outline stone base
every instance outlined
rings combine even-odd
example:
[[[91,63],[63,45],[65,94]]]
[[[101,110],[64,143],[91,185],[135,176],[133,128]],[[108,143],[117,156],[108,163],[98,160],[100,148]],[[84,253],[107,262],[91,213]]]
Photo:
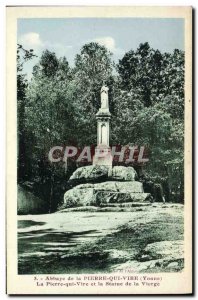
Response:
[[[98,206],[98,207],[115,203],[141,202],[151,202],[151,197],[149,193],[144,193],[142,183],[137,181],[125,182],[118,182],[109,181],[101,183],[95,184],[82,184],[73,188],[73,189],[67,191],[64,196],[64,208],[72,207],[87,206]]]
[[[112,161],[111,148],[106,146],[97,146],[95,150],[95,154],[93,158],[93,165],[96,166],[112,166]]]

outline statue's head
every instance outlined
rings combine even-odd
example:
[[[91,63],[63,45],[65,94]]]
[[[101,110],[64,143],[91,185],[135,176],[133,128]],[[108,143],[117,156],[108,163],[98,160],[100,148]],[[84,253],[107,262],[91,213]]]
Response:
[[[109,89],[106,85],[103,85],[101,88],[101,94],[103,91],[107,93]]]

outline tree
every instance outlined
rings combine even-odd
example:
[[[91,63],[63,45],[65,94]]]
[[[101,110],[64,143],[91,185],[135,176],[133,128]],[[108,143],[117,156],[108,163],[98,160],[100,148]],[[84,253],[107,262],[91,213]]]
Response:
[[[170,95],[179,97],[180,99],[184,99],[184,66],[185,68],[184,61],[184,52],[177,49],[175,49],[173,53],[174,54],[166,53],[163,56],[163,71],[162,75],[163,81],[163,86],[162,93],[165,97],[166,96]],[[183,105],[182,108],[183,110]]]
[[[119,62],[118,67],[118,71],[121,78],[121,87],[128,91],[134,91],[139,94],[145,106],[148,107],[151,105],[157,95],[158,96],[162,86],[162,76],[161,72],[162,66],[162,54],[157,50],[151,49],[148,43],[143,43],[145,44],[140,44],[139,48],[135,51],[132,50],[126,53],[123,58]]]
[[[72,92],[71,96],[74,100],[77,119],[76,118],[75,136],[78,142],[79,146],[87,144],[91,144],[96,142],[96,122],[95,115],[98,110],[100,106],[100,89],[104,83],[108,84],[110,91],[110,107],[112,104],[112,99],[111,95],[113,92],[113,81],[114,81],[112,73],[113,71],[113,64],[111,58],[112,54],[103,46],[96,43],[90,43],[83,46],[80,53],[76,57],[75,62],[75,66],[73,72],[74,75],[72,83]]]
[[[27,75],[23,73],[23,69],[24,63],[36,56],[34,53],[33,49],[28,50],[24,49],[22,45],[18,44],[17,47],[17,109],[18,121],[17,125],[18,137],[18,180],[24,179],[27,174],[28,163],[27,158],[27,138],[25,124],[25,108],[27,99],[26,96],[26,91],[28,86],[28,82],[26,76]]]
[[[157,180],[163,182],[166,178],[171,193],[177,195],[177,199],[183,197],[183,157],[184,153],[183,149],[184,121],[184,53],[176,49],[173,54],[167,53],[162,54],[157,50],[151,49],[148,43],[141,44],[136,51],[132,50],[126,53],[119,62],[117,67],[119,75],[119,96],[115,100],[115,105],[118,110],[115,118],[121,126],[113,125],[116,130],[115,136],[127,144],[127,139],[132,140],[135,145],[145,145],[149,150],[149,162],[146,171]],[[125,126],[123,120],[127,120],[128,126]],[[134,107],[131,106],[134,101]]]
[[[55,177],[60,178],[64,175],[64,170],[60,164],[52,164],[48,159],[48,154],[51,148],[58,145],[64,145],[73,135],[71,124],[73,124],[74,107],[70,97],[70,82],[72,75],[69,65],[65,57],[58,59],[55,54],[48,51],[44,51],[39,62],[34,69],[33,76],[27,90],[27,99],[28,99],[25,113],[26,117],[25,119],[28,135],[32,139],[28,142],[31,146],[30,160],[34,175],[34,180],[40,185],[46,186],[45,197],[48,195],[49,203],[49,212],[53,211],[56,207],[58,198],[54,203],[54,195]],[[49,60],[52,63],[48,64]]]
[[[40,60],[40,64],[42,72],[46,77],[53,77],[58,69],[59,63],[57,58],[54,52],[51,52],[47,50],[45,50],[42,55]]]

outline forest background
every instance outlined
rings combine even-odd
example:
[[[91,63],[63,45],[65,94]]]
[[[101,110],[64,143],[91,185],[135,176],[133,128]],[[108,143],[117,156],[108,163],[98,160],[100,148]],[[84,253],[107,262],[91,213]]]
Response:
[[[148,188],[152,186],[161,187],[166,200],[170,202],[184,202],[184,52],[176,49],[171,53],[164,53],[150,47],[149,43],[141,43],[137,49],[126,52],[119,61],[115,63],[111,52],[105,47],[96,42],[91,42],[84,45],[75,58],[74,66],[70,66],[66,57],[57,58],[56,54],[48,50],[44,50],[38,63],[34,66],[31,80],[28,80],[24,70],[24,64],[38,54],[34,49],[26,49],[19,43],[17,50],[17,96],[18,118],[18,184],[30,190],[37,196],[45,200],[48,211],[53,213],[63,200],[64,193],[67,188],[67,181],[75,169],[80,166],[74,159],[68,159],[66,166],[62,163],[51,163],[48,159],[48,153],[53,146],[61,146],[72,145],[82,149],[88,145],[96,145],[96,120],[95,115],[100,106],[100,88],[105,83],[109,88],[109,101],[111,116],[111,134],[110,141],[111,145],[126,146],[145,146],[149,160],[145,165],[132,164]],[[87,164],[86,160],[83,165]]]

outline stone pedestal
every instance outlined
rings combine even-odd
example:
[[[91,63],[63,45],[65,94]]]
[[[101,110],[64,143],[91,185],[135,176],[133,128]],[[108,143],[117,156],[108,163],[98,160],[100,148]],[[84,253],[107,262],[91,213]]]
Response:
[[[107,166],[112,166],[112,159],[111,150],[109,146],[110,127],[109,124],[111,116],[111,113],[109,112],[108,93],[108,87],[104,86],[101,89],[101,106],[97,114],[96,113],[97,125],[97,146],[95,150],[95,154],[93,158],[93,165],[97,165],[102,166],[102,165]]]
[[[109,142],[110,128],[109,123],[111,116],[109,110],[101,108],[96,115],[97,123],[97,145],[103,145],[107,147],[109,146]]]
[[[95,149],[95,154],[93,158],[93,165],[94,165],[103,166],[101,165],[108,166],[112,167],[112,161],[111,148],[106,146],[100,145],[102,146],[97,146]]]
[[[103,161],[98,160],[96,165],[82,167],[77,169],[70,178],[69,180],[73,188],[67,191],[64,196],[64,204],[62,208],[86,206],[107,207],[115,207],[124,206],[128,207],[144,205],[149,205],[152,200],[150,193],[144,193],[143,184],[144,183],[136,181],[137,177],[136,171],[131,167],[118,166],[112,167],[107,165],[108,161],[106,157]]]

